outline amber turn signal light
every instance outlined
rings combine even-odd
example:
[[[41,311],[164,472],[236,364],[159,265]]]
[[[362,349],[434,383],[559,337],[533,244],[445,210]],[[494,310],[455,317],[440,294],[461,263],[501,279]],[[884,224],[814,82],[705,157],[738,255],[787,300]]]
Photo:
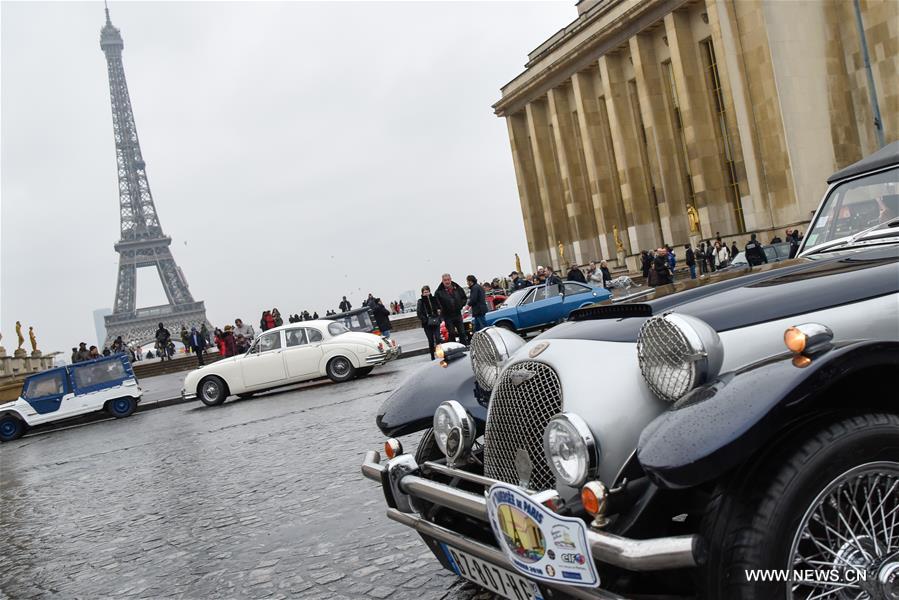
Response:
[[[808,338],[806,334],[796,327],[789,327],[784,334],[784,340],[785,344],[789,350],[797,354],[801,353],[805,350]]]
[[[384,442],[384,450],[386,455],[388,459],[392,459],[395,457],[403,454],[403,449],[402,445],[400,441],[394,438],[390,438]]]
[[[608,495],[607,487],[599,481],[592,481],[585,484],[581,491],[581,501],[584,508],[588,513],[595,517],[600,517],[605,512]]]

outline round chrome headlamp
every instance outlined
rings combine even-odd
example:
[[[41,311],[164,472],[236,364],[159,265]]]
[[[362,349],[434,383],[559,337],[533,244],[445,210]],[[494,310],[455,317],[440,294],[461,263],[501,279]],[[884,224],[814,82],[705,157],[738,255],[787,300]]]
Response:
[[[447,458],[450,466],[466,455],[473,445],[476,437],[476,425],[473,419],[459,402],[450,400],[440,404],[435,412],[433,420],[433,432],[437,445]]]
[[[558,480],[568,486],[577,487],[581,485],[591,476],[595,474],[599,460],[599,449],[590,429],[580,417],[571,413],[562,413],[550,420],[544,431],[544,450],[547,461]]]
[[[498,327],[488,327],[477,332],[472,336],[470,344],[472,367],[477,381],[481,388],[488,391],[492,390],[498,379],[502,364],[516,351],[525,344],[524,340],[516,334],[506,329]]]
[[[717,376],[723,361],[723,346],[717,332],[702,320],[692,316],[674,313],[668,313],[647,320],[641,328],[637,340],[638,359],[641,371],[648,385],[660,399],[673,402],[694,388]]]

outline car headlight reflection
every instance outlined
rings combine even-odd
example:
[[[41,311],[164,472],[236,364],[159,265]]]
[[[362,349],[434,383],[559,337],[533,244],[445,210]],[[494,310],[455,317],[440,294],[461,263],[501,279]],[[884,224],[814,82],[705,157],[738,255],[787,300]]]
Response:
[[[448,465],[452,466],[468,454],[474,443],[476,436],[476,425],[473,419],[459,402],[451,400],[440,404],[435,412],[433,423],[433,430],[436,442],[439,448],[447,458]]]
[[[575,487],[582,485],[588,477],[595,474],[599,460],[599,449],[590,429],[580,417],[571,413],[562,413],[550,420],[544,432],[544,449],[547,461],[558,480],[568,486]]]
[[[482,389],[489,391],[493,388],[499,376],[499,372],[504,362],[515,352],[525,344],[524,340],[516,334],[508,330],[496,326],[483,329],[473,334],[470,345],[471,353],[471,361],[476,380]]]
[[[638,359],[641,371],[648,385],[660,399],[673,402],[694,388],[711,380],[719,373],[723,360],[723,346],[717,332],[706,323],[698,318],[682,314],[669,313],[646,320],[638,334],[637,345]]]

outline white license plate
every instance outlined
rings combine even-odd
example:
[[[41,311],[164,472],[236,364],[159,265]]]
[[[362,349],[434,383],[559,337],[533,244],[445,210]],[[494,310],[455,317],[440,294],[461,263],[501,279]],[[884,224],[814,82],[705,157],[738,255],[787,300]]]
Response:
[[[539,590],[533,582],[512,572],[457,549],[441,543],[442,548],[456,573],[462,577],[471,581],[510,600],[542,600]]]

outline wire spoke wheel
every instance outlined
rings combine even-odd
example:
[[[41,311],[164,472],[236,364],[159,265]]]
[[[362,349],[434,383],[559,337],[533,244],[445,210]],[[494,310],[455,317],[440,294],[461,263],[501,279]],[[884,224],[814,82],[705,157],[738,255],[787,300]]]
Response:
[[[209,401],[213,401],[217,400],[220,392],[219,385],[217,381],[210,379],[203,383],[202,389],[202,393],[205,399]]]
[[[883,461],[859,465],[839,475],[818,494],[805,513],[794,536],[786,568],[791,574],[786,597],[805,600],[899,600],[899,463]]]

